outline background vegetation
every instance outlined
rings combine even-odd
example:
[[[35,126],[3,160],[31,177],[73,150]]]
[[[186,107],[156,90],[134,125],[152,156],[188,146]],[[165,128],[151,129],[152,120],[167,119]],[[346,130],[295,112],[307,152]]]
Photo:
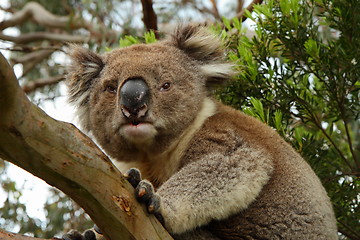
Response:
[[[12,0],[0,9],[7,17],[0,24],[0,35],[1,51],[9,52],[9,59],[16,67],[20,66],[20,83],[33,101],[41,105],[44,99],[55,100],[63,95],[61,87],[64,74],[65,42],[74,42],[83,44],[95,51],[103,52],[116,47],[122,47],[139,42],[151,42],[176,25],[181,18],[183,22],[207,22],[212,31],[221,36],[228,50],[229,59],[235,62],[238,75],[229,85],[215,92],[220,100],[258,118],[271,126],[299,151],[310,164],[321,179],[333,203],[338,222],[340,239],[360,239],[359,187],[360,183],[360,71],[359,67],[360,57],[360,6],[356,0],[269,0],[253,7],[238,1],[201,1],[89,1],[85,0],[39,1],[32,2],[24,0]],[[44,222],[29,217],[26,210],[27,206],[19,201],[23,190],[7,176],[8,163],[1,162],[1,185],[7,195],[6,201],[0,204],[0,227],[9,230],[19,229],[21,233],[32,233],[40,237],[51,237],[67,228],[88,228],[91,224],[83,211],[62,194],[52,189],[48,202],[44,207],[48,220]],[[50,25],[51,21],[42,22],[35,14],[23,21],[8,21],[27,9],[39,13],[41,6],[54,15],[52,20],[58,24]],[[246,27],[250,19],[255,23],[251,28]],[[154,30],[152,33],[143,34],[147,30]],[[234,17],[230,19],[221,16]]]

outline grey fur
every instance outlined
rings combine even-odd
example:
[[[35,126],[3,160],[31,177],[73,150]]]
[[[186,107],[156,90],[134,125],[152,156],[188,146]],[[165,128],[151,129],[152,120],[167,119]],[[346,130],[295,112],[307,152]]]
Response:
[[[73,65],[67,79],[71,101],[76,104],[83,128],[92,134],[100,145],[114,160],[117,165],[123,172],[132,167],[140,169],[142,176],[153,184],[161,201],[160,212],[164,219],[166,229],[177,239],[337,239],[336,223],[332,207],[328,197],[318,178],[306,162],[272,129],[255,119],[221,104],[210,97],[207,86],[213,83],[220,84],[230,79],[233,74],[232,65],[224,60],[224,53],[220,40],[201,27],[187,26],[178,28],[172,36],[160,42],[148,45],[141,44],[114,50],[102,56],[77,47],[72,50]],[[150,88],[151,98],[145,124],[139,125],[139,129],[129,125],[120,111],[118,94],[123,83],[130,78],[142,78]],[[166,82],[171,83],[172,88],[163,92],[161,86]],[[117,94],[106,91],[108,85],[118,89]]]

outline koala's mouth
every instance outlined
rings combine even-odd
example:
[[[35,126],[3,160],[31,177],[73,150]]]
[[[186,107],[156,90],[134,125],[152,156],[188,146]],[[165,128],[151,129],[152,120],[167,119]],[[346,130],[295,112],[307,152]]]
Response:
[[[136,126],[140,124],[141,122],[136,120],[132,120],[134,121],[131,121],[131,125]]]
[[[147,122],[143,122],[135,120],[123,125],[120,129],[120,131],[123,136],[130,141],[135,142],[141,142],[146,141],[150,139],[152,139],[157,135],[157,131],[153,125],[152,123]]]

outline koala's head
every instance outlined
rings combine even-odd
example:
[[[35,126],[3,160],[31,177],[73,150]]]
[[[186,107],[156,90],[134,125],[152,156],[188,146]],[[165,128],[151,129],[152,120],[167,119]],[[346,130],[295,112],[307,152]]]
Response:
[[[225,56],[220,40],[211,34],[204,27],[187,26],[178,28],[173,34],[166,39],[152,44],[140,44],[114,50],[104,55],[99,55],[79,47],[73,47],[71,55],[73,61],[68,74],[67,81],[69,89],[70,99],[77,107],[79,119],[83,129],[91,133],[110,156],[119,158],[119,152],[125,149],[137,149],[141,147],[158,148],[169,144],[180,135],[194,120],[201,108],[204,100],[208,94],[210,85],[220,84],[230,78],[233,73],[230,64],[224,61]]]

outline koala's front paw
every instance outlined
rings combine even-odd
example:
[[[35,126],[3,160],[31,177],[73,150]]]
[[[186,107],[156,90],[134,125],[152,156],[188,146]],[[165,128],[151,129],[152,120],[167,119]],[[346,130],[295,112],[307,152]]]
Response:
[[[135,190],[135,193],[138,200],[146,204],[148,212],[151,213],[155,213],[159,211],[160,207],[160,197],[156,194],[153,186],[150,182],[146,180],[141,180],[143,181],[140,181]]]
[[[163,218],[159,212],[160,206],[160,197],[156,194],[153,186],[149,181],[141,179],[141,173],[138,169],[134,168],[130,168],[124,175],[124,176],[130,183],[135,189],[135,195],[139,202],[145,203],[145,204],[147,208],[148,212],[154,214],[161,223],[164,224],[164,222]]]
[[[141,174],[139,170],[135,168],[130,168],[124,175],[124,176],[131,185],[135,188],[137,187],[141,180]]]
[[[61,237],[63,238],[61,239],[66,240],[97,240],[96,237],[95,233],[91,230],[88,230],[86,231],[82,234],[79,232],[75,230],[72,230]]]
[[[96,237],[102,234],[101,230],[95,225],[93,229],[86,230],[83,234],[75,230],[72,230],[64,235],[62,237],[63,240],[99,240],[103,239],[100,237],[100,239]],[[94,232],[95,230],[96,232],[96,233]]]

